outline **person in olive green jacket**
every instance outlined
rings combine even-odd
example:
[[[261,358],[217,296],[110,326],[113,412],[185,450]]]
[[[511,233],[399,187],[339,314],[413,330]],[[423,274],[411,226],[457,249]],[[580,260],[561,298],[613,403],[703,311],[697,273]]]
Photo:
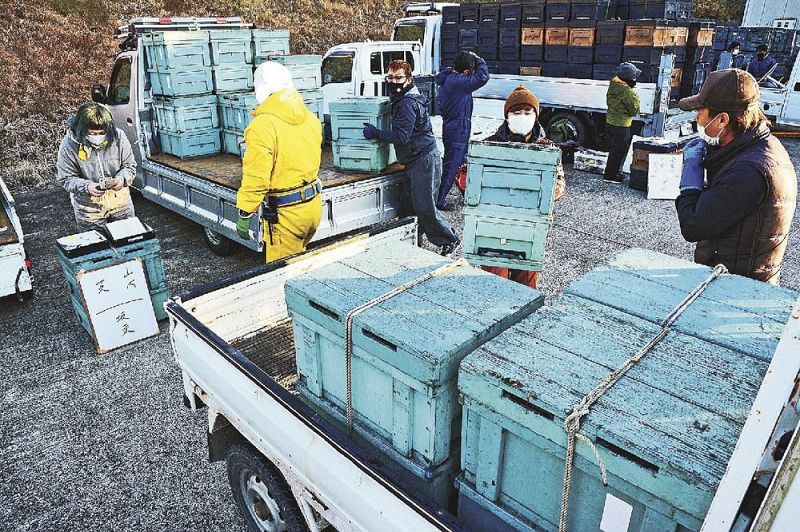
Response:
[[[620,170],[631,144],[631,125],[634,117],[639,114],[640,104],[638,96],[633,89],[641,71],[630,63],[624,62],[617,68],[615,77],[611,80],[607,93],[606,136],[609,150],[609,154],[604,174],[604,181],[617,184],[622,183],[624,177]]]

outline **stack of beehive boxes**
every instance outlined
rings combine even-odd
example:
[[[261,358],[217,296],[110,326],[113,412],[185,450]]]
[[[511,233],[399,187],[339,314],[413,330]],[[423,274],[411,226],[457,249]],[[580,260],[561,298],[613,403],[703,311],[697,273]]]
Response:
[[[455,381],[461,359],[482,344],[535,311],[543,303],[541,293],[406,243],[375,248],[286,281],[286,302],[293,321],[298,375],[297,390],[320,410],[345,424],[347,399],[350,392],[355,432],[410,476],[413,490],[445,506],[453,491],[453,478],[459,468],[460,409]],[[355,309],[417,279],[422,281],[356,315],[352,321],[352,358],[349,367],[346,360],[346,324],[348,315]]]
[[[389,99],[382,97],[350,97],[329,102],[334,166],[344,170],[371,172],[380,171],[389,164],[392,147],[389,143],[365,139],[363,135],[364,123],[369,123],[384,131],[391,129],[390,116],[391,109]]]
[[[638,81],[643,82],[658,82],[661,58],[664,53],[674,53],[674,68],[671,82],[670,103],[675,104],[679,97],[682,74],[682,69],[686,56],[689,28],[684,24],[676,25],[664,20],[641,20],[637,21],[628,21],[626,28],[626,34],[623,60],[633,64],[642,71]]]
[[[581,421],[580,432],[593,446],[577,440],[573,465],[567,530],[699,530],[721,480],[798,293],[742,277],[727,274],[713,282],[673,323],[670,332],[592,406]],[[459,521],[469,530],[557,530],[560,519],[566,448],[565,419],[582,398],[659,333],[664,319],[710,274],[710,268],[646,250],[629,250],[567,287],[562,297],[482,346],[462,361],[458,384],[463,402],[461,453],[464,473],[459,483]],[[604,466],[608,484],[602,482],[600,465]],[[606,528],[617,517],[616,526]]]
[[[469,146],[467,184],[465,194],[465,219],[462,255],[473,264],[526,270],[541,271],[547,231],[552,221],[557,173],[561,152],[557,148],[533,144],[503,143],[472,141]]]

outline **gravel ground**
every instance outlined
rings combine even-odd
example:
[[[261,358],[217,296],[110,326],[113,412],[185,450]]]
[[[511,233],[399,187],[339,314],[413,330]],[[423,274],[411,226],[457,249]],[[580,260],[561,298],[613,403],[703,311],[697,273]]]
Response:
[[[16,196],[36,277],[34,299],[20,304],[9,298],[0,304],[0,376],[0,530],[238,530],[243,526],[231,498],[223,464],[207,464],[205,413],[192,413],[183,407],[180,373],[173,361],[166,324],[161,324],[161,335],[100,357],[75,317],[54,249],[54,240],[72,231],[73,221],[66,193],[54,188]],[[641,193],[624,186],[606,184],[596,175],[568,171],[568,193],[557,205],[555,225],[548,236],[545,270],[541,288],[549,298],[558,295],[565,285],[626,247],[639,246],[691,260],[693,247],[681,239],[672,201],[647,201]],[[226,259],[214,256],[202,243],[201,231],[195,224],[139,198],[136,212],[158,231],[170,289],[174,293],[262,263],[258,255],[244,251]],[[782,279],[782,285],[800,291],[800,220],[796,216]],[[795,163],[800,167],[800,140],[785,141]],[[459,209],[447,214],[460,232],[464,223]],[[450,198],[461,203],[458,192]]]

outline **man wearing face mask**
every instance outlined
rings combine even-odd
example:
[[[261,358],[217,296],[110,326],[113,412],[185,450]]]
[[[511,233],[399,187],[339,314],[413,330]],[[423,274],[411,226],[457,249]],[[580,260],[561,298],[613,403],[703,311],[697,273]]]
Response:
[[[471,52],[461,52],[456,56],[453,68],[446,68],[437,75],[436,82],[439,87],[438,103],[443,120],[442,137],[445,151],[442,176],[436,205],[438,209],[448,211],[453,210],[453,205],[445,200],[455,181],[456,174],[466,158],[471,128],[471,118],[473,110],[473,100],[472,93],[485,85],[489,79],[488,68],[485,61]]]
[[[733,42],[728,46],[727,50],[721,53],[720,56],[717,67],[718,70],[721,70],[738,67],[740,50],[740,42]]]
[[[413,82],[411,65],[404,61],[396,60],[390,63],[386,78],[391,101],[392,117],[391,131],[380,130],[370,123],[364,123],[363,134],[365,138],[393,143],[399,162],[405,166],[405,173],[408,178],[412,205],[418,220],[420,229],[432,244],[441,248],[442,255],[447,255],[453,252],[460,241],[445,218],[435,206],[435,197],[438,193],[442,169],[441,156],[437,149],[430,119],[425,106],[425,99]]]
[[[694,261],[711,266],[722,263],[731,272],[777,285],[790,229],[796,206],[797,180],[793,164],[780,141],[771,135],[768,121],[759,107],[759,90],[755,77],[741,70],[731,69],[712,72],[703,85],[698,95],[680,100],[679,107],[686,111],[697,110],[697,124],[703,138],[691,140],[684,149],[680,194],[675,203],[682,233],[686,241],[697,242]],[[704,172],[708,180],[704,184]]]
[[[756,58],[751,60],[747,67],[747,71],[759,82],[766,76],[777,63],[777,62],[773,57],[768,55],[768,47],[763,44],[757,47],[757,51]]]
[[[633,89],[641,71],[632,64],[625,61],[617,68],[615,77],[610,81],[607,93],[607,106],[606,125],[605,129],[609,152],[603,179],[606,182],[618,184],[622,183],[624,179],[621,169],[631,144],[631,125],[634,118],[639,114],[640,102],[637,94]]]
[[[255,96],[259,106],[251,113],[254,117],[244,134],[246,148],[242,168],[242,182],[237,194],[237,207],[240,212],[236,230],[242,239],[249,240],[252,218],[263,203],[263,238],[267,263],[304,251],[319,226],[322,212],[321,196],[322,186],[318,176],[321,160],[322,126],[317,116],[307,109],[299,93],[295,90],[290,73],[283,65],[275,62],[267,62],[260,65],[254,73]]]
[[[129,141],[122,130],[115,128],[111,114],[105,106],[91,102],[81,106],[70,121],[70,126],[60,146],[57,159],[57,179],[63,188],[69,192],[76,221],[79,231],[103,230],[108,222],[134,217],[134,208],[129,190],[136,174],[136,164]]]
[[[553,142],[546,138],[544,130],[538,121],[540,109],[540,103],[535,94],[524,86],[520,85],[508,96],[504,106],[505,121],[494,134],[485,140],[496,142],[507,142],[530,143],[553,145]],[[490,266],[481,266],[484,270],[533,288],[537,287],[542,272]],[[566,192],[566,183],[562,166],[559,161],[556,184],[555,199],[559,200]]]

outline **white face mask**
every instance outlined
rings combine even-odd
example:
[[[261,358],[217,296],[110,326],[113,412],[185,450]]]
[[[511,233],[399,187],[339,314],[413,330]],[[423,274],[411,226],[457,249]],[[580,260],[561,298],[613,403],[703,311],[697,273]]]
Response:
[[[731,52],[733,56],[734,55],[738,55],[740,52],[740,50],[736,49]]]
[[[718,115],[713,119],[705,126],[697,125],[700,138],[706,141],[709,146],[720,146],[720,137],[725,128],[721,128],[717,135],[711,138],[706,132],[706,128],[712,124],[720,115]]]
[[[507,119],[509,129],[513,134],[524,135],[531,132],[536,122],[536,114],[524,115],[516,115],[510,114]]]
[[[105,133],[100,135],[86,135],[87,142],[96,147],[101,146],[106,139]]]

